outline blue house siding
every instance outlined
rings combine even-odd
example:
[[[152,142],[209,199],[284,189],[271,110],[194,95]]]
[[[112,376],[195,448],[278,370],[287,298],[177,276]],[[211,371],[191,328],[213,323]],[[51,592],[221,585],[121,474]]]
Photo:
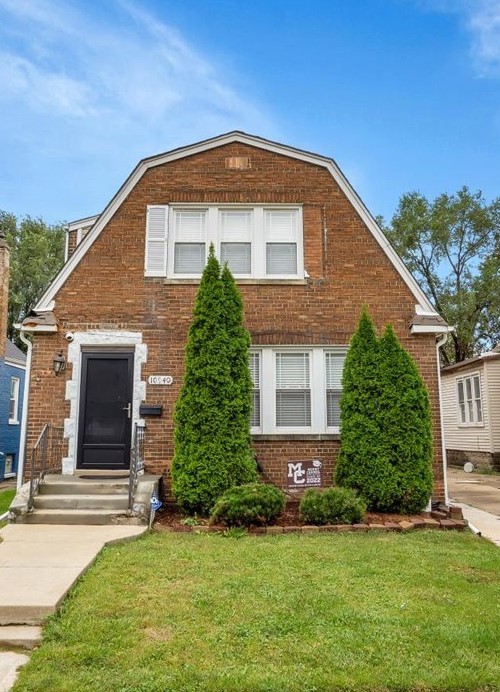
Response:
[[[18,463],[24,387],[25,381],[25,369],[4,361],[0,359],[0,481],[3,481],[5,477],[5,460],[8,455],[13,455],[12,473],[17,474],[17,467]],[[11,380],[15,377],[19,379],[18,407],[17,424],[13,424],[9,423],[11,388]]]

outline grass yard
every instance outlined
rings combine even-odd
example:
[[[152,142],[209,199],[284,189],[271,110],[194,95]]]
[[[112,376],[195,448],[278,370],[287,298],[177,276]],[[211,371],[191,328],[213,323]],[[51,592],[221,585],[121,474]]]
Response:
[[[11,503],[14,498],[16,493],[16,489],[9,489],[11,490],[0,491],[0,515],[4,513],[8,510]]]
[[[420,531],[409,533],[287,535],[234,538],[211,534],[151,534],[135,542],[108,547],[68,598],[60,615],[49,620],[42,645],[23,669],[14,689],[18,692],[40,691],[151,692],[183,691],[298,692],[333,690],[500,690],[500,549],[467,533]]]

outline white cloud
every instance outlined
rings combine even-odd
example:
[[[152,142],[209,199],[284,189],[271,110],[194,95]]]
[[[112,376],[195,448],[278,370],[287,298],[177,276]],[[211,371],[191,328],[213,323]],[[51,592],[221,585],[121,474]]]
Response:
[[[57,0],[0,0],[0,21],[3,9],[4,19],[3,34],[12,41],[2,56],[0,71],[0,101],[17,99],[34,111],[44,111],[54,117],[115,118],[122,123],[128,120],[150,127],[155,123],[178,117],[181,109],[192,114],[195,109],[201,122],[204,118],[230,122],[236,120],[239,127],[253,121],[261,125],[268,119],[250,99],[240,95],[228,84],[221,68],[198,52],[173,28],[130,2],[116,2],[109,17],[99,21],[87,10],[80,11],[74,4]]]
[[[484,77],[500,77],[500,0],[414,0],[420,6],[428,10],[457,15],[470,37],[470,53],[477,75]]]

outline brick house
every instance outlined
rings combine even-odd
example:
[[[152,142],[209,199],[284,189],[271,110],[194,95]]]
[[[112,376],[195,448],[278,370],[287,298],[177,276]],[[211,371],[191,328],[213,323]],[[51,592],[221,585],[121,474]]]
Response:
[[[415,359],[430,392],[434,422],[434,498],[444,500],[437,338],[448,330],[333,160],[236,131],[141,161],[101,214],[68,225],[67,262],[21,329],[33,332],[26,448],[31,448],[45,422],[63,425],[66,448],[62,464],[63,474],[77,474],[87,469],[128,469],[134,425],[145,426],[145,461],[148,472],[162,475],[169,490],[169,468],[173,454],[173,408],[182,383],[184,351],[194,300],[210,241],[223,261],[228,261],[243,295],[247,325],[252,337],[251,368],[254,379],[253,445],[266,478],[284,488],[291,485],[288,463],[321,461],[322,484],[329,485],[339,447],[339,401],[343,360],[364,303],[379,329],[391,321],[402,343]],[[67,369],[56,376],[52,368],[55,355],[67,360]]]

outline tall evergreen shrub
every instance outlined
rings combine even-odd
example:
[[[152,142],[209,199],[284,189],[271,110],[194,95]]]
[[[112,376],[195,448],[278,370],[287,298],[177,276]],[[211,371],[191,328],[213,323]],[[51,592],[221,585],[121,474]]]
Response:
[[[380,368],[381,394],[379,410],[380,433],[397,481],[398,491],[393,508],[404,513],[415,513],[424,508],[432,492],[432,425],[428,392],[413,359],[400,344],[391,325],[388,325],[380,342]]]
[[[337,484],[357,489],[367,501],[369,509],[378,511],[412,513],[424,508],[430,496],[432,488],[432,428],[428,392],[413,360],[400,344],[391,326],[387,326],[382,338],[377,340],[373,324],[364,308],[357,331],[353,336],[344,367],[341,406],[341,447],[335,478]]]
[[[187,511],[208,514],[216,501],[224,491],[236,484],[253,480],[250,454],[242,440],[249,444],[249,414],[244,431],[238,437],[235,432],[235,397],[237,389],[233,380],[238,350],[231,341],[235,333],[234,317],[228,318],[229,307],[235,303],[225,295],[220,266],[211,246],[208,260],[200,282],[187,343],[184,381],[174,414],[175,427],[174,438],[175,451],[172,466],[172,486],[174,495],[179,505]],[[246,347],[247,366],[248,370],[248,347]],[[236,409],[243,408],[240,402]],[[244,343],[241,338],[240,349]]]
[[[243,301],[239,290],[226,263],[221,274],[224,300],[223,307],[227,336],[227,344],[230,373],[230,386],[228,394],[229,410],[227,424],[227,457],[230,468],[231,477],[234,485],[247,484],[257,479],[256,465],[253,456],[251,445],[250,425],[253,405],[252,396],[253,385],[249,367],[250,334],[243,324]]]
[[[380,349],[373,322],[369,316],[366,308],[363,308],[357,330],[352,338],[345,362],[342,381],[342,396],[340,401],[341,417],[341,447],[335,473],[335,480],[338,485],[354,488],[365,498],[370,509],[386,511],[393,507],[398,492],[396,479],[381,433],[379,411],[381,392],[380,365]]]

